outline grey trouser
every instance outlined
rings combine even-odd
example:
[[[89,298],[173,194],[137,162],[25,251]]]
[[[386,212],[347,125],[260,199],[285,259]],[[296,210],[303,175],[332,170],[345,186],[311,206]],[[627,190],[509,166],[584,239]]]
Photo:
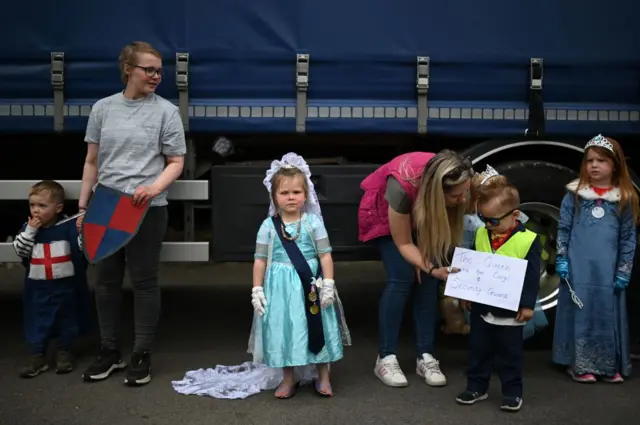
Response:
[[[160,254],[168,223],[168,215],[167,206],[161,207],[150,207],[143,220],[137,233],[126,246],[102,261],[97,266],[98,276],[95,291],[102,346],[108,349],[117,349],[117,330],[122,298],[122,287],[125,270],[125,257],[134,294],[134,323],[135,333],[134,352],[149,351],[155,335],[161,307],[161,296],[158,281],[158,270]]]

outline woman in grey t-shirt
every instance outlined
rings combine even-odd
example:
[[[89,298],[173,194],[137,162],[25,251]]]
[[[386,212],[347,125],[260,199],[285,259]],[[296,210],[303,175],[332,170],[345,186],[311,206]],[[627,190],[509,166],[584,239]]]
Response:
[[[126,246],[100,262],[95,292],[101,338],[101,353],[83,375],[85,381],[105,380],[114,371],[126,368],[125,383],[129,385],[143,385],[151,381],[151,344],[155,335],[160,309],[160,290],[157,277],[160,253],[168,222],[167,205],[167,189],[182,173],[186,148],[183,126],[177,106],[155,94],[156,87],[160,84],[163,72],[161,54],[146,42],[133,42],[122,50],[119,60],[122,80],[126,86],[123,91],[97,101],[92,109],[86,131],[87,153],[85,161],[79,205],[80,210],[86,209],[94,186],[98,183],[133,196],[133,204],[140,205],[150,202],[150,206],[136,234]],[[123,360],[117,344],[116,331],[122,295],[122,287],[126,259],[134,295],[135,342],[128,367]]]

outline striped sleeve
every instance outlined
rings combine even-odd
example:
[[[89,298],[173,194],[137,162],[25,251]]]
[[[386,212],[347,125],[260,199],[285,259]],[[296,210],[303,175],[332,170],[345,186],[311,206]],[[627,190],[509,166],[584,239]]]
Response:
[[[25,228],[25,230],[18,234],[13,242],[13,246],[15,251],[17,255],[23,258],[30,258],[35,244],[35,237],[37,233],[37,229],[31,227],[27,225]]]

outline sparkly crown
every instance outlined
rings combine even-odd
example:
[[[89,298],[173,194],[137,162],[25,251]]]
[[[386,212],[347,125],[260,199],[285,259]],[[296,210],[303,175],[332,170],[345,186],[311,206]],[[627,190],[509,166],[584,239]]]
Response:
[[[596,146],[604,148],[614,153],[614,148],[612,144],[603,136],[600,134],[590,140],[586,145],[584,149],[586,150],[587,149],[591,147]]]
[[[486,165],[486,167],[485,171],[481,173],[482,177],[482,179],[480,185],[482,185],[487,182],[490,178],[497,176],[499,176],[499,174],[494,168],[489,165]]]

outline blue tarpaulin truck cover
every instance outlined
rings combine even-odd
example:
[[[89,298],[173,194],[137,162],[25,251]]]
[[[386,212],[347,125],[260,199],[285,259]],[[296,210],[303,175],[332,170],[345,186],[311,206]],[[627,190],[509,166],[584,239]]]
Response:
[[[64,52],[65,131],[83,131],[92,104],[98,99],[121,90],[117,60],[123,45],[136,39],[150,42],[163,54],[166,73],[158,94],[178,103],[174,64],[177,51],[189,53],[190,130],[196,132],[294,132],[296,128],[296,54],[309,54],[306,132],[417,132],[416,57],[429,57],[428,133],[455,135],[475,134],[520,135],[527,126],[531,58],[543,58],[543,94],[548,132],[591,135],[598,132],[639,133],[640,100],[640,4],[635,0],[587,1],[540,0],[533,2],[498,0],[483,2],[468,0],[433,1],[345,0],[203,0],[132,2],[128,0],[90,1],[41,1],[32,2],[11,2],[4,6],[0,43],[0,130],[5,131],[53,131],[51,52]]]

